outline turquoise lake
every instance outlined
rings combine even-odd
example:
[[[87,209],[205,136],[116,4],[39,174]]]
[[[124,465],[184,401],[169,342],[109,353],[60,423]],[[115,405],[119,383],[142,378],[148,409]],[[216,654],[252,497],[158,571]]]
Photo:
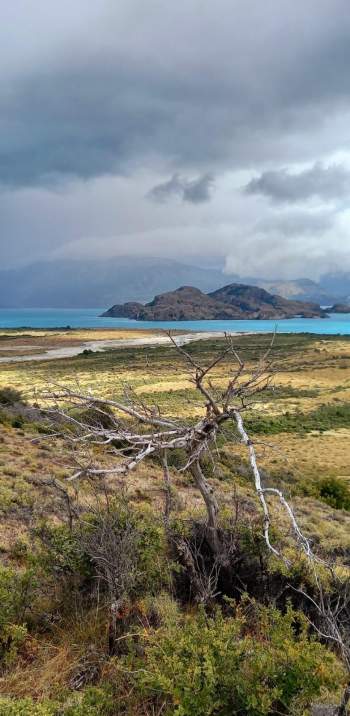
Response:
[[[260,332],[264,333],[274,331],[276,327],[278,332],[299,333],[309,333],[334,335],[338,334],[350,335],[350,314],[333,314],[327,319],[294,319],[275,321],[254,320],[180,321],[157,322],[151,321],[138,321],[121,318],[100,318],[99,314],[105,309],[101,308],[90,309],[0,309],[0,328],[60,328],[69,326],[73,328],[96,328],[100,327],[117,328],[142,328],[175,329],[195,331]]]

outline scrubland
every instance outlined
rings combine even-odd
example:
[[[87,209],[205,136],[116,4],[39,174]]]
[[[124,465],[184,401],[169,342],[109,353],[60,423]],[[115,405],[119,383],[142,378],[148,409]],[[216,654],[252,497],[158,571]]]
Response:
[[[315,633],[311,625],[315,616],[298,589],[316,596],[313,570],[293,542],[287,520],[277,507],[273,508],[275,542],[284,544],[291,561],[287,564],[269,553],[262,539],[262,519],[245,450],[227,424],[212,457],[202,466],[221,503],[222,531],[230,542],[230,562],[221,566],[213,562],[204,535],[205,513],[200,495],[183,467],[181,450],[174,451],[170,459],[173,510],[170,533],[163,526],[164,490],[162,469],[157,459],[146,461],[126,477],[67,482],[76,464],[89,453],[96,464],[108,466],[116,459],[108,448],[94,445],[73,448],[61,429],[54,430],[43,413],[42,391],[62,385],[111,399],[132,398],[167,416],[190,421],[203,414],[204,405],[190,380],[186,364],[174,348],[145,346],[85,354],[56,361],[2,364],[0,372],[0,635],[0,716],[111,716],[125,714],[199,716],[309,714],[312,703],[336,704],[347,678],[339,651]],[[246,415],[246,427],[255,443],[264,483],[282,489],[320,559],[332,564],[342,584],[347,585],[350,567],[350,341],[343,337],[277,335],[273,347],[275,374],[267,390],[255,396]],[[38,347],[91,339],[90,331],[2,333],[0,344]],[[235,348],[252,368],[270,343],[271,336],[234,337]],[[199,580],[215,587],[206,599],[199,595],[194,578],[177,547],[177,535],[182,535],[195,557]],[[220,339],[195,342],[186,349],[205,365],[222,345]],[[223,386],[230,366],[225,361],[214,369],[213,391]],[[112,596],[119,592],[124,596],[111,632]],[[322,574],[325,592],[332,589],[326,568]],[[112,332],[103,331],[103,339],[115,337]]]

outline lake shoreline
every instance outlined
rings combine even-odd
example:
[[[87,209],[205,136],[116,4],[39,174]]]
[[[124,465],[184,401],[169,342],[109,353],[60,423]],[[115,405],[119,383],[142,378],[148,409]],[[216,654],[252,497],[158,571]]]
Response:
[[[74,346],[66,346],[59,348],[48,348],[42,352],[33,354],[4,356],[0,357],[0,364],[16,363],[21,362],[55,360],[75,357],[86,351],[90,351],[95,353],[104,351],[110,349],[137,347],[167,345],[172,346],[168,335],[150,335],[149,337],[145,336],[141,338],[124,338],[101,340],[84,341]],[[178,345],[183,345],[198,340],[207,340],[213,338],[224,338],[224,332],[200,332],[196,333],[173,334]],[[4,346],[1,350],[16,351],[16,346]]]

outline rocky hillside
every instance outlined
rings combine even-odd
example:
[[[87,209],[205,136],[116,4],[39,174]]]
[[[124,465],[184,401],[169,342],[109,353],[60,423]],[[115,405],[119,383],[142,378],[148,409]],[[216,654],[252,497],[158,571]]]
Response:
[[[130,302],[113,306],[102,315],[106,317],[124,317],[140,320],[153,320],[157,321],[186,320],[263,319],[280,319],[300,316],[308,318],[325,317],[326,313],[316,304],[289,300],[269,293],[263,289],[247,285],[233,283],[211,293],[206,294],[197,288],[189,286],[184,286],[176,290],[158,295],[150,302],[144,305],[137,302]]]

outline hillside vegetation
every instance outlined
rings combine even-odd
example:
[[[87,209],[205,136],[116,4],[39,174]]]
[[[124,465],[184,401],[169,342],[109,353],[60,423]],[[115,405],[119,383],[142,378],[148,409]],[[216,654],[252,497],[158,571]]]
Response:
[[[203,469],[220,500],[220,534],[229,546],[227,564],[214,562],[205,537],[205,508],[191,477],[181,469],[185,460],[180,448],[169,454],[172,508],[170,532],[164,522],[165,497],[162,464],[151,458],[125,477],[113,476],[70,483],[66,481],[89,456],[94,465],[113,466],[118,445],[75,444],[67,427],[48,421],[41,392],[58,385],[119,401],[126,396],[171,419],[193,421],[203,414],[204,401],[195,390],[182,357],[173,347],[143,347],[84,354],[71,359],[2,365],[0,373],[0,554],[0,648],[2,660],[0,683],[0,716],[119,716],[123,714],[195,716],[264,716],[286,714],[306,716],[314,703],[337,704],[347,678],[340,653],[310,627],[316,616],[298,589],[317,597],[313,570],[292,539],[289,523],[278,508],[273,508],[273,538],[291,559],[288,564],[269,553],[262,538],[262,519],[245,450],[228,423],[218,440],[214,457],[203,462]],[[273,349],[276,374],[266,391],[255,395],[244,420],[254,441],[265,484],[280,487],[288,498],[302,527],[321,559],[333,562],[338,586],[347,584],[350,566],[350,343],[347,338],[277,335]],[[251,369],[268,347],[271,336],[233,337],[233,344]],[[195,342],[186,348],[195,361],[207,364],[222,347],[222,339]],[[230,366],[225,359],[212,372],[213,391],[224,385]],[[98,427],[102,417],[92,412],[72,416]],[[334,585],[326,569],[321,570],[325,594],[332,596]],[[180,547],[186,545],[196,564],[194,572]],[[123,598],[114,609],[116,594]],[[72,332],[69,341],[80,338]]]

